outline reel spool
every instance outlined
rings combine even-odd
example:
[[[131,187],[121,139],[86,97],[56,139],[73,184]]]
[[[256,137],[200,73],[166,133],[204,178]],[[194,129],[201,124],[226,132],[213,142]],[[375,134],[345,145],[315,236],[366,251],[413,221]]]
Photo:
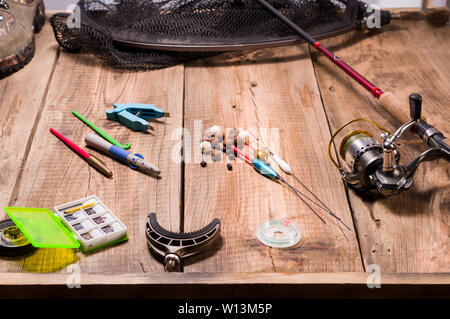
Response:
[[[382,134],[390,134],[387,130],[372,120],[362,118],[350,121],[343,125],[332,137],[330,141],[328,150],[330,159],[338,169],[339,169],[345,180],[355,188],[365,188],[370,186],[371,182],[369,178],[378,168],[381,164],[383,160],[383,146],[375,139],[371,133],[365,130],[355,130],[346,135],[342,140],[339,147],[339,154],[341,158],[346,164],[351,171],[346,170],[335,161],[331,154],[331,147],[334,140],[341,131],[352,123],[364,121],[368,122],[374,125],[384,133]]]
[[[5,220],[0,222],[0,256],[13,257],[20,256],[25,254],[33,250],[34,248],[25,236],[12,220]]]
[[[362,165],[360,163],[361,159],[369,153],[373,153],[371,157],[375,157],[380,154],[380,148],[382,154],[382,148],[378,141],[374,139],[372,135],[368,131],[362,130],[357,130],[350,133],[342,140],[339,153],[341,157],[353,171],[359,171],[363,169]]]

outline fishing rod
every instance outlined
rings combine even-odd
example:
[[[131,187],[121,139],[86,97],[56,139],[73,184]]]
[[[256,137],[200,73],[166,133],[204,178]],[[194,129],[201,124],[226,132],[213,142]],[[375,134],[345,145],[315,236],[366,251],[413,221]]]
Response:
[[[380,103],[383,108],[401,122],[405,122],[404,118],[404,114],[397,109],[396,105],[398,105],[397,101],[394,101],[393,94],[382,90],[359,73],[323,45],[322,44],[276,9],[265,0],[255,0],[262,6],[269,11],[290,28],[299,34],[304,40],[318,51],[322,53],[336,65],[368,91],[375,97],[380,100]]]
[[[367,79],[338,57],[309,34],[276,9],[265,0],[255,0],[274,15],[281,21],[301,36],[304,40],[318,51],[322,53],[336,65],[379,100],[381,106],[385,111],[389,113],[401,123],[408,122],[410,118],[398,107],[404,103],[396,97],[392,92],[385,92]],[[443,140],[438,140],[435,142],[450,151],[450,147],[441,141]]]
[[[309,34],[302,29],[264,0],[255,0],[286,25],[296,32],[308,43],[325,56],[375,97],[379,101],[379,105],[401,123],[405,123],[392,136],[383,129],[381,136],[383,143],[379,143],[367,132],[359,130],[347,135],[341,145],[340,152],[343,159],[349,158],[349,166],[351,166],[351,172],[346,171],[333,160],[345,181],[355,188],[362,189],[369,191],[375,190],[386,196],[393,195],[410,188],[412,184],[412,177],[421,162],[440,156],[450,160],[450,147],[444,142],[445,138],[444,134],[424,121],[421,117],[422,111],[422,97],[417,94],[411,94],[409,98],[410,117],[400,108],[403,102],[391,92],[385,92],[367,79],[338,57]],[[399,139],[409,128],[415,128],[420,137],[425,141],[429,149],[420,154],[407,165],[399,165],[400,156],[396,146]],[[329,144],[329,153],[331,158],[331,146],[334,139],[341,130],[355,121],[351,121],[339,129],[333,136]],[[365,119],[357,119],[366,121],[375,122]]]

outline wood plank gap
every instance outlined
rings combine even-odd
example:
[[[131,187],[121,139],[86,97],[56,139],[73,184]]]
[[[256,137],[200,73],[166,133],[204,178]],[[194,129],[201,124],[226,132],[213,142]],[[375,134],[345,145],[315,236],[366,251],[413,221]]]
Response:
[[[346,196],[350,211],[351,215],[357,242],[358,244],[358,248],[360,253],[361,261],[364,272],[368,271],[366,269],[366,268],[363,257],[363,254],[360,241],[360,233],[359,233],[356,221],[356,217],[354,213],[353,207],[351,203],[349,192],[349,190],[347,186],[345,186],[345,190]],[[343,182],[344,184],[346,183],[344,182]]]
[[[272,248],[270,247],[268,248],[269,254],[269,255],[271,262],[274,272],[277,272],[277,270],[273,256],[272,252]]]
[[[30,134],[28,140],[25,150],[24,155],[11,196],[7,206],[13,206],[17,198],[25,166],[28,159],[29,153],[41,118],[42,112],[46,103],[47,98],[49,90],[53,77],[56,66],[60,56],[60,48],[58,47],[54,60],[52,67],[45,89],[44,93],[42,97],[39,109],[37,114]]]
[[[318,80],[318,76],[315,63],[314,62],[314,57],[311,46],[308,46],[310,54],[311,61],[316,83],[326,120],[331,137],[333,136],[333,132],[330,121],[329,122],[329,117],[323,96],[322,89]],[[350,212],[357,242],[360,255],[361,261],[362,266],[365,273],[366,269],[364,262],[363,255],[360,240],[360,235],[358,231],[356,220],[351,202],[349,195],[348,188],[345,182],[342,181],[345,191],[346,197]],[[335,142],[333,140],[333,147],[336,158],[339,164],[340,162]]]
[[[180,220],[179,223],[179,230],[182,234],[185,228],[184,226],[185,220],[184,216],[185,208],[185,160],[186,150],[184,128],[185,130],[185,112],[186,90],[186,64],[183,64],[183,90],[182,113],[182,117],[181,115],[182,121],[181,126],[183,130],[182,135],[182,159],[180,165],[181,172],[180,177],[180,201],[179,208],[180,206],[179,215]],[[184,273],[184,266],[181,262],[180,272]]]
[[[180,193],[180,232],[184,232],[185,214],[185,168],[186,170],[185,163],[185,150],[186,152],[185,143],[185,136],[183,130],[182,139],[182,150],[183,154],[181,164],[181,177],[180,184],[181,182]],[[186,98],[186,64],[184,64],[183,75],[184,79],[183,80],[183,91],[182,114],[182,129],[185,130],[185,112],[186,102],[185,104]]]
[[[37,112],[36,116],[25,150],[24,155],[17,177],[10,199],[7,206],[13,206],[16,200],[18,195],[19,189],[23,175],[23,173],[28,157],[37,129],[38,125],[40,121],[42,112],[46,102],[49,90],[53,77],[54,72],[60,55],[60,49],[58,46],[54,60],[51,71],[48,78],[44,93],[42,97],[38,112]],[[26,255],[20,259],[20,272],[24,272],[25,264]]]

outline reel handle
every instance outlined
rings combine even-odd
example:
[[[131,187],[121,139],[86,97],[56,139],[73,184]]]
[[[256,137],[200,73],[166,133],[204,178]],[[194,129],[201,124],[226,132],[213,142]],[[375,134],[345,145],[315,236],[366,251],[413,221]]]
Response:
[[[390,92],[384,92],[379,99],[379,105],[399,122],[402,123],[410,122],[411,120],[416,121],[422,118],[424,120],[426,119],[422,115],[422,97],[418,94],[414,93],[409,96],[409,102],[410,116],[409,118],[406,111],[407,107],[401,107],[405,104],[402,99]]]
[[[409,96],[410,106],[410,115],[412,120],[416,122],[416,121],[420,120],[422,111],[422,99],[421,95],[414,93]]]

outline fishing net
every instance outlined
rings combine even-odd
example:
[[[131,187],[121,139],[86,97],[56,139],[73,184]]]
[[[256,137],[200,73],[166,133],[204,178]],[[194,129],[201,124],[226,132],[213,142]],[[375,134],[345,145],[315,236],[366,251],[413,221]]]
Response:
[[[91,52],[113,67],[126,69],[145,70],[162,68],[216,54],[220,50],[214,51],[214,45],[220,44],[224,46],[254,43],[270,43],[274,41],[296,37],[295,33],[253,0],[136,0],[82,0],[78,4],[74,14],[59,13],[52,16],[51,21],[57,41],[64,48],[71,51],[83,50]],[[352,25],[361,17],[361,2],[354,0],[272,0],[270,3],[301,27],[314,35],[320,35]],[[214,44],[212,49],[200,50],[210,52],[196,52],[188,46],[199,43],[205,45]]]

